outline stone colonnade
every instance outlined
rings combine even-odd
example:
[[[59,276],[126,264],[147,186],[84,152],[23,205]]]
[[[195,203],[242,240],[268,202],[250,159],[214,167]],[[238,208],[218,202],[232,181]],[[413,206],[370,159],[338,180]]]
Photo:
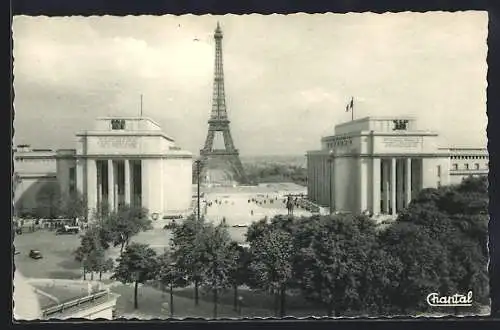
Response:
[[[412,197],[412,158],[400,158],[393,157],[391,158],[372,158],[373,165],[372,168],[373,172],[372,177],[372,213],[377,214],[390,214],[394,215],[409,205]]]
[[[107,202],[110,210],[116,210],[119,206],[124,204],[133,205],[141,205],[141,183],[142,179],[141,164],[140,160],[117,160],[109,159],[103,160],[87,159],[87,198],[90,209],[97,208],[104,202]]]

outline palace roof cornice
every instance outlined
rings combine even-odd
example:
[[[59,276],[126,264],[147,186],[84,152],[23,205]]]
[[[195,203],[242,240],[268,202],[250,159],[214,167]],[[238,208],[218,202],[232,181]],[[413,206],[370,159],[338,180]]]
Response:
[[[144,116],[102,116],[95,119],[98,120],[106,120],[121,119],[125,120],[144,121],[148,121],[159,127],[160,127],[159,123],[150,117]]]
[[[342,126],[351,125],[354,123],[364,122],[369,121],[377,121],[398,120],[416,120],[416,117],[412,116],[408,116],[402,115],[403,116],[394,115],[392,116],[370,116],[364,117],[350,121],[344,122],[341,123],[336,125],[336,127]]]
[[[321,138],[321,141],[325,141],[337,138],[352,138],[368,136],[399,136],[403,137],[414,136],[436,136],[440,135],[436,132],[430,131],[416,131],[418,130],[410,131],[385,132],[381,131],[372,131],[374,130],[369,131],[363,130],[365,131],[361,131],[350,133],[346,133],[342,134],[325,136]]]
[[[89,130],[87,131],[81,131],[76,134],[77,137],[89,137],[96,136],[94,137],[117,136],[129,136],[133,137],[150,136],[160,136],[166,139],[171,142],[175,142],[173,138],[170,137],[164,133],[160,131],[147,131],[143,130],[139,131],[105,131]]]
[[[95,159],[99,160],[110,159],[133,159],[131,160],[138,159],[136,160],[143,159],[193,159],[193,155],[187,151],[182,153],[162,154],[122,154],[118,155],[110,154],[79,154],[75,155],[75,159]]]
[[[368,153],[357,153],[345,152],[339,151],[331,153],[330,150],[315,150],[313,151],[309,151],[306,153],[306,157],[311,156],[331,157],[338,158],[401,158],[445,158],[450,156],[450,154],[445,152],[425,153]]]

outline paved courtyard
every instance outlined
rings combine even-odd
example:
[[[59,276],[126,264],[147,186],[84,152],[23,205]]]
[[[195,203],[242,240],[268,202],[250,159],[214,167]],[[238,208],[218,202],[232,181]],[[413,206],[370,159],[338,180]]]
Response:
[[[25,277],[34,278],[75,279],[80,279],[83,275],[81,265],[74,258],[73,251],[75,251],[80,243],[80,235],[56,235],[53,231],[41,230],[31,233],[27,233],[15,236],[14,245],[19,254],[15,256],[14,262],[16,267]],[[137,235],[131,241],[148,244],[159,253],[163,252],[165,248],[168,248],[170,240],[170,231],[166,230],[151,230]],[[31,249],[38,250],[42,253],[43,259],[36,260],[29,258],[29,253]],[[109,257],[118,258],[119,251],[118,247],[108,250]]]
[[[83,275],[81,265],[74,258],[73,251],[75,251],[80,243],[79,235],[55,235],[54,232],[43,230],[16,236],[14,242],[15,247],[19,254],[15,255],[14,261],[16,269],[20,271],[25,277],[32,278],[77,279],[81,279]],[[169,230],[156,229],[140,233],[131,240],[140,243],[149,244],[157,253],[161,253],[170,246],[171,234]],[[243,243],[245,239],[246,228],[228,228],[233,239]],[[42,253],[43,259],[35,260],[29,257],[29,253],[31,249],[38,250]],[[108,257],[117,258],[119,254],[119,248],[113,248],[108,251]]]
[[[246,226],[265,217],[271,218],[277,215],[286,215],[288,211],[284,202],[286,193],[294,193],[294,191],[282,191],[265,186],[260,189],[256,188],[252,191],[230,189],[226,192],[217,189],[205,192],[205,199],[202,208],[206,205],[206,219],[218,223],[224,218],[229,226]],[[293,211],[295,216],[309,216],[311,213],[302,209],[297,208]]]
[[[73,251],[79,246],[80,240],[78,235],[56,235],[51,231],[36,231],[36,232],[17,235],[14,240],[14,245],[19,254],[15,256],[14,261],[16,269],[20,271],[25,277],[65,279],[77,279],[83,276],[80,264],[74,260]],[[31,249],[40,250],[44,259],[35,260],[29,257],[29,253]]]

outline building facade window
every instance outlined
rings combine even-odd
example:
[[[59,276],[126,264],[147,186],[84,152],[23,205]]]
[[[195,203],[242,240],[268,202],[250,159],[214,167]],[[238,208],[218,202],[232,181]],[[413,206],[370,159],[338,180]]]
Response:
[[[465,164],[464,165],[465,169],[468,170],[469,170],[469,164],[467,163]]]
[[[441,177],[441,165],[438,165],[437,168],[437,176],[440,177]]]
[[[456,164],[452,164],[452,169],[454,170],[458,170],[458,164],[454,163]]]
[[[475,164],[475,169],[478,170],[480,169],[480,167],[478,163]]]

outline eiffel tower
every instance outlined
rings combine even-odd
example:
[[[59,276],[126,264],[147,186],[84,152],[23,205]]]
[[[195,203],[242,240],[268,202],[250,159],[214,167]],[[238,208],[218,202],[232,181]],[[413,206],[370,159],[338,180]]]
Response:
[[[215,71],[213,89],[213,99],[211,115],[208,121],[208,132],[203,149],[200,150],[200,180],[204,183],[210,183],[233,184],[235,183],[244,184],[248,183],[239,155],[238,151],[235,147],[230,131],[230,121],[228,117],[225,100],[224,79],[222,49],[222,42],[223,34],[218,22],[214,35],[215,43]],[[224,149],[214,149],[214,139],[217,134],[221,134],[224,141]]]

